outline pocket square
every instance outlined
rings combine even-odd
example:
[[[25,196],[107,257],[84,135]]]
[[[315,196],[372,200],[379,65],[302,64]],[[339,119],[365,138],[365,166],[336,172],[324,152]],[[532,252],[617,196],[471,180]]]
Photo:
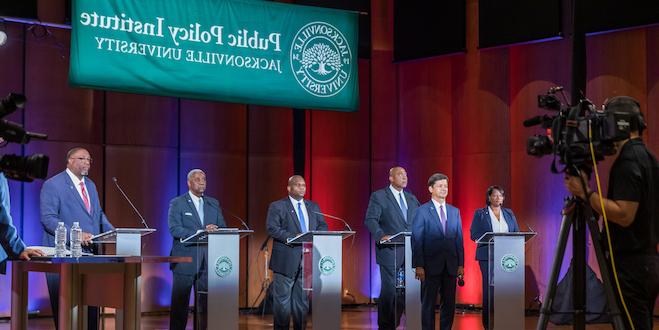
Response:
[[[188,212],[185,212],[184,215],[188,216],[192,216],[192,213]]]

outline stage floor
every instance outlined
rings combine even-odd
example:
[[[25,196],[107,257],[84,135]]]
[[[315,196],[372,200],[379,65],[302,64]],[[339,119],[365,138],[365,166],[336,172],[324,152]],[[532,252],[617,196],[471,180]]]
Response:
[[[377,309],[373,306],[360,306],[362,307],[344,308],[342,315],[342,329],[377,329]],[[272,315],[267,315],[263,318],[259,315],[240,314],[240,330],[251,330],[272,329]],[[474,330],[479,329],[481,318],[480,313],[456,313],[453,329],[461,329]],[[168,329],[168,315],[150,315],[142,317],[142,329],[149,330],[153,330]],[[38,318],[29,320],[28,324],[29,330],[48,330],[55,329],[51,318]],[[537,316],[530,316],[525,318],[525,325],[526,329],[534,329],[538,318]],[[611,325],[605,324],[600,324],[596,325],[588,325],[586,329],[612,329]],[[114,319],[111,317],[105,317],[105,325],[104,329],[114,329]],[[547,329],[571,329],[571,326],[557,326],[550,324]],[[8,321],[0,322],[0,330],[10,329],[10,325]],[[655,318],[653,328],[659,328],[659,318]],[[187,329],[192,329],[192,319],[190,316]],[[309,328],[313,328],[310,326],[311,320],[309,319]],[[405,329],[402,325],[399,329]],[[437,321],[437,328],[439,324]]]

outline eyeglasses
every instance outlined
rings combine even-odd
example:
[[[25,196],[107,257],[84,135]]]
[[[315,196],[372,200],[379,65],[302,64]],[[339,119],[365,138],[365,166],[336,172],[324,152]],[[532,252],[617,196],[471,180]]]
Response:
[[[80,161],[88,161],[90,163],[92,162],[92,158],[76,157],[71,157],[71,159],[74,159]]]

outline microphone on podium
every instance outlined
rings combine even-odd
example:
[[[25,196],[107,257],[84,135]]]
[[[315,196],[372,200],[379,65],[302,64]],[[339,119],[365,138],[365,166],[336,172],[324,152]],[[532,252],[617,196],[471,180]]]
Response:
[[[112,177],[112,179],[115,185],[121,193],[123,196],[128,202],[134,211],[139,217],[143,225],[146,229],[150,229],[146,222],[144,218],[138,210],[134,205],[130,199],[125,193],[121,187],[119,186],[118,181],[116,177]]]
[[[338,217],[323,213],[314,211],[311,211],[316,214],[321,215],[328,218],[341,221],[349,231],[353,231],[349,224],[344,220]]]
[[[240,221],[243,226],[244,226],[246,230],[251,230],[250,226],[249,228],[248,226],[244,220],[235,214],[225,209],[224,212],[225,212],[232,217]]]
[[[526,227],[528,228],[530,232],[536,233],[538,233],[527,224],[529,223],[525,223]]]

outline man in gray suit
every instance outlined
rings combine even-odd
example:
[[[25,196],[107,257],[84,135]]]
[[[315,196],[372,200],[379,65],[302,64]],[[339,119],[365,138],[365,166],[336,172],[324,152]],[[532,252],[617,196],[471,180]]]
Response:
[[[382,245],[378,242],[388,239],[392,235],[401,232],[410,231],[414,214],[419,205],[417,198],[410,192],[404,191],[408,181],[406,172],[404,168],[397,166],[390,169],[389,174],[390,185],[371,194],[365,217],[365,224],[368,228],[375,242],[376,260],[380,268],[381,288],[378,304],[378,323],[379,329],[395,329],[399,324],[403,309],[404,299],[396,299],[396,273],[404,265],[404,247],[400,246]]]
[[[207,251],[204,246],[200,247],[194,243],[182,243],[181,240],[193,235],[199,230],[213,231],[226,226],[218,200],[203,194],[206,188],[206,175],[201,169],[193,169],[188,173],[187,180],[189,191],[171,200],[168,213],[168,227],[173,239],[173,244],[170,256],[185,256],[192,257],[192,263],[173,263],[169,266],[173,273],[173,282],[170,311],[170,330],[185,330],[187,322],[190,294],[193,284],[196,292],[201,291],[207,291]],[[200,294],[195,297],[198,318],[201,322],[201,329],[206,329],[206,318],[207,298],[205,294]]]
[[[92,161],[90,154],[85,148],[77,147],[68,151],[66,159],[68,164],[66,170],[50,178],[43,184],[40,195],[40,220],[44,230],[43,237],[43,244],[47,246],[55,246],[55,232],[58,222],[63,222],[69,231],[74,221],[78,221],[82,231],[82,247],[84,252],[96,253],[95,245],[91,244],[91,239],[94,235],[114,229],[101,208],[99,196],[95,184],[88,176]],[[52,310],[53,310],[56,327],[58,322],[59,274],[47,272],[46,276]],[[98,308],[89,306],[88,311],[88,327],[93,330],[98,328]]]
[[[318,205],[311,201],[302,199],[306,192],[306,184],[303,176],[295,175],[288,179],[288,196],[270,204],[267,215],[266,224],[269,235],[273,238],[272,256],[268,267],[275,273],[272,285],[274,324],[274,329],[289,329],[290,320],[292,315],[295,330],[306,329],[306,316],[308,312],[308,302],[307,295],[303,290],[302,245],[287,245],[287,239],[292,238],[303,232],[328,229]]]

